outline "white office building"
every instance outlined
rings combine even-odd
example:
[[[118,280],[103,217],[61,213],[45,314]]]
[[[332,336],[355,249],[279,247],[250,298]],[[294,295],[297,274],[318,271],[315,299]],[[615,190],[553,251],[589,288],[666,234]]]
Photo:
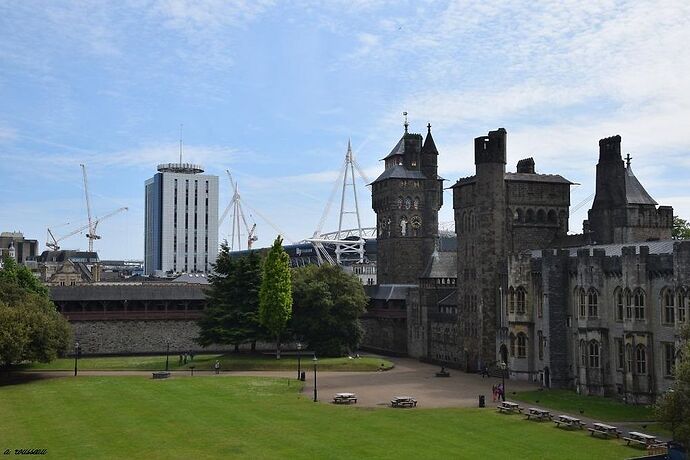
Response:
[[[145,182],[145,275],[163,275],[167,273],[207,273],[211,271],[211,264],[216,261],[218,250],[218,176],[203,174],[202,166],[186,163],[159,164],[157,173]]]

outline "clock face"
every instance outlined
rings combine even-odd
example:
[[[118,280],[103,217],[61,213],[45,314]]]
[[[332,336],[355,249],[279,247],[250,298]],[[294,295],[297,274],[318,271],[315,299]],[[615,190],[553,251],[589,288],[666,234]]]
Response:
[[[411,224],[413,228],[417,228],[421,227],[421,222],[422,224],[421,217],[419,216],[413,216],[411,219]]]

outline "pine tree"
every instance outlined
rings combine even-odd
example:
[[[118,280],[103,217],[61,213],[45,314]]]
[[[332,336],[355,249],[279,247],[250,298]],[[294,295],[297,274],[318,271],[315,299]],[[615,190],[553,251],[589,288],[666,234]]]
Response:
[[[263,277],[259,294],[259,319],[261,323],[276,341],[276,358],[280,360],[280,340],[292,312],[292,293],[291,272],[289,262],[289,257],[282,247],[282,238],[278,235],[263,264]]]

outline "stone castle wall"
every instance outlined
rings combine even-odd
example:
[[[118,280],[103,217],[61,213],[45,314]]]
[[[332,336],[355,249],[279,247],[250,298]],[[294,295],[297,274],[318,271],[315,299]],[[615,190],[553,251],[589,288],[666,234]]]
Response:
[[[403,318],[395,318],[365,317],[360,320],[364,331],[361,348],[376,351],[399,355],[407,355],[407,321]]]

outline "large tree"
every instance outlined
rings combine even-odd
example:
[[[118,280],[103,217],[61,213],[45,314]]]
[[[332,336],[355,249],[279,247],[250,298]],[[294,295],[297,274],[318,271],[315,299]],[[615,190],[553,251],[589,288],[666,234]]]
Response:
[[[292,292],[291,273],[288,254],[284,250],[282,246],[282,238],[278,236],[269,251],[263,265],[263,277],[259,294],[259,316],[260,322],[276,341],[276,358],[280,360],[280,341],[292,311]]]
[[[69,325],[65,319],[59,314],[47,295],[47,291],[26,267],[18,266],[14,260],[6,258],[0,271],[0,366],[7,366],[24,361],[33,361],[48,362],[65,352],[69,344],[71,335]]]
[[[255,252],[251,251],[245,256],[234,258],[230,256],[230,252],[226,242],[224,242],[214,267],[214,272],[210,277],[210,287],[207,292],[207,304],[202,317],[199,321],[200,333],[197,342],[204,347],[214,344],[233,344],[237,350],[240,344],[251,343],[253,350],[257,340],[265,334],[259,322],[259,292],[261,281],[261,259]]]
[[[662,396],[658,402],[656,408],[657,416],[664,427],[672,431],[674,440],[681,442],[687,451],[690,447],[690,326],[686,326],[682,333],[683,344],[679,354],[679,362],[674,371],[675,380],[671,389]]]
[[[363,334],[358,318],[363,313],[367,303],[367,298],[361,283],[356,276],[346,273],[338,267],[329,265],[322,266],[309,266],[293,270],[293,318],[291,322],[291,329],[298,338],[307,342],[309,347],[320,355],[333,356],[340,356],[358,347]]]
[[[672,239],[690,239],[690,224],[687,220],[683,219],[678,216],[674,216],[673,218]]]

